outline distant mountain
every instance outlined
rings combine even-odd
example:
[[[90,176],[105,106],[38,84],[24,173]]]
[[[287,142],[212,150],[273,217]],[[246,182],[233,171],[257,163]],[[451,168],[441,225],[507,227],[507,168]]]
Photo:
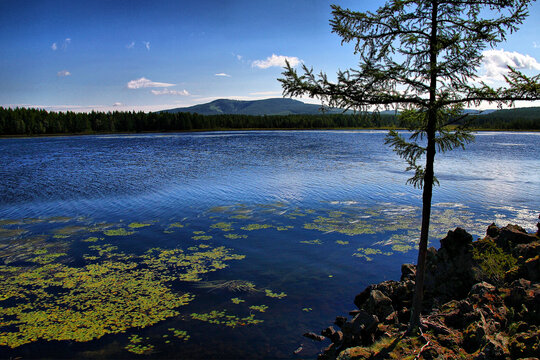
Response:
[[[311,104],[307,104],[300,101],[288,98],[271,98],[271,99],[244,101],[239,100],[219,99],[205,104],[201,104],[189,107],[171,109],[160,111],[171,113],[187,112],[205,115],[233,114],[250,115],[282,115],[305,114],[321,114],[320,105]],[[342,113],[341,109],[332,108],[334,109],[326,109],[325,113]]]

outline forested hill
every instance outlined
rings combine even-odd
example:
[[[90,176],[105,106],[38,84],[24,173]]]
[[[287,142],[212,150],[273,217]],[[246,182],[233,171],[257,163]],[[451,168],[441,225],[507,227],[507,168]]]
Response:
[[[321,105],[307,104],[300,101],[288,98],[272,98],[270,99],[246,101],[225,99],[219,99],[209,103],[201,104],[189,107],[170,109],[161,112],[176,113],[183,112],[196,113],[202,115],[210,115],[233,114],[262,116],[263,115],[283,115],[306,114],[316,115],[321,113]],[[342,113],[342,109],[325,109],[325,113]]]
[[[344,113],[332,114],[297,114],[262,116],[237,114],[205,115],[181,112],[175,113],[165,112],[159,113],[127,112],[97,112],[85,113],[63,112],[49,112],[44,110],[23,108],[9,109],[0,107],[0,135],[19,135],[74,134],[120,132],[140,132],[149,131],[154,132],[204,130],[255,129],[323,129],[358,128],[398,128],[403,126],[395,115],[386,112],[357,114]],[[490,130],[540,130],[540,108],[531,108],[495,111],[488,114],[469,116],[472,128]]]

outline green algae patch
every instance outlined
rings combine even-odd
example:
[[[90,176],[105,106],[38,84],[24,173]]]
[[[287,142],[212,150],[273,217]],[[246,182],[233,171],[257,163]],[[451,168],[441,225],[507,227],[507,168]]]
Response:
[[[0,308],[0,321],[5,327],[0,336],[0,345],[8,346],[12,348],[38,340],[69,340],[83,342],[99,338],[107,334],[121,333],[131,328],[142,328],[179,314],[175,309],[189,303],[194,297],[189,294],[178,294],[172,291],[166,283],[166,279],[159,272],[141,268],[134,262],[129,262],[109,260],[102,263],[91,264],[78,268],[56,263],[31,268],[25,267],[0,267],[0,273],[3,279],[1,293],[9,295],[16,300],[12,305]],[[56,288],[56,292],[50,292],[49,288]]]
[[[12,239],[4,242],[0,242],[0,259],[7,265],[18,261],[22,261],[38,263],[50,262],[52,256],[56,256],[53,254],[62,254],[61,256],[65,255],[68,249],[69,245],[67,242],[49,241],[46,235],[34,235],[34,236]]]
[[[176,228],[183,228],[184,226],[184,224],[177,222],[173,223],[171,223],[168,227],[169,229]]]
[[[356,253],[353,254],[353,256],[361,258],[363,258],[367,261],[371,261],[374,259],[370,256],[375,255],[382,254],[382,252],[380,249],[368,248],[358,248]]]
[[[219,222],[212,225],[211,226],[212,229],[218,229],[225,232],[232,231],[234,230],[232,226],[232,223],[223,222]]]
[[[254,314],[245,317],[241,317],[236,315],[231,315],[227,314],[226,310],[219,311],[215,310],[208,313],[192,313],[191,316],[192,319],[210,323],[210,324],[223,325],[229,327],[234,328],[238,326],[255,325],[263,322],[263,320],[255,319]]]
[[[246,301],[240,298],[234,297],[236,298],[231,298],[231,302],[233,302],[235,304],[239,304],[244,302]]]
[[[131,335],[129,338],[129,344],[125,346],[125,349],[130,352],[139,355],[149,354],[153,352],[154,348],[155,347],[151,344],[143,344],[143,338],[137,335]]]
[[[403,252],[404,253],[410,251],[412,248],[412,246],[408,245],[396,244],[392,246],[392,250],[399,252]]]
[[[278,231],[286,231],[294,228],[294,226],[290,225],[286,225],[288,226],[277,226],[276,229]]]
[[[283,292],[279,293],[275,293],[271,290],[269,289],[265,289],[265,296],[273,298],[276,298],[281,299],[287,296],[287,294]]]
[[[249,236],[245,235],[243,235],[232,233],[228,233],[230,234],[225,234],[224,237],[235,240],[236,239],[245,239]]]
[[[117,228],[119,229],[115,229],[105,230],[104,233],[105,235],[110,236],[128,236],[133,234],[136,232],[130,231],[125,230],[127,229],[121,228]]]
[[[128,225],[129,228],[134,229],[146,227],[153,225],[148,223],[143,223],[133,222]]]
[[[256,292],[260,291],[256,289],[255,284],[249,281],[241,280],[217,280],[215,281],[208,281],[198,284],[198,288],[208,289],[209,291],[222,290],[230,291],[235,292]]]
[[[82,254],[83,266],[70,266],[71,258],[67,256],[69,249],[74,243],[68,240],[53,240],[44,235],[23,238],[19,238],[0,243],[0,276],[2,280],[0,284],[0,346],[16,347],[36,341],[66,341],[86,342],[111,334],[123,333],[134,328],[141,329],[179,315],[178,309],[195,299],[192,294],[179,292],[171,287],[175,281],[201,281],[203,274],[224,269],[230,260],[241,260],[245,256],[232,253],[230,249],[202,244],[191,247],[187,250],[154,248],[141,255],[120,252],[117,246],[99,241],[104,238],[86,237],[76,243],[80,246],[88,243],[87,253]],[[137,354],[145,354],[152,350],[150,345],[144,345],[135,338],[125,349]],[[23,266],[12,265],[21,261],[25,262]],[[186,339],[187,335],[178,334],[178,338]],[[251,321],[247,317],[243,323]]]
[[[83,239],[82,242],[86,242],[90,243],[99,241],[100,240],[104,240],[104,238],[92,237],[88,237],[90,238]]]
[[[251,216],[243,214],[239,214],[231,216],[232,219],[246,220],[251,218]]]
[[[313,309],[309,307],[305,308],[302,308],[302,311],[306,312],[310,312],[314,310]]]
[[[316,230],[327,233],[335,232],[351,236],[365,234],[374,234],[376,233],[374,225],[363,220],[344,220],[340,214],[340,217],[325,217],[319,216],[310,223],[304,224],[304,229],[311,230]]]
[[[349,241],[338,240],[334,241],[337,243],[335,244],[344,245],[348,245],[349,243]]]
[[[272,228],[273,226],[269,224],[249,224],[240,228],[243,230],[248,231],[252,231],[265,229]]]
[[[195,235],[197,236],[192,236],[192,239],[197,241],[200,240],[204,241],[211,240],[213,237],[210,235]]]
[[[268,306],[266,305],[253,305],[248,308],[251,310],[261,312],[265,312],[268,308]]]
[[[317,245],[321,245],[323,244],[321,240],[317,239],[313,240],[304,240],[299,242],[305,244]]]
[[[196,282],[203,280],[201,275],[223,269],[227,267],[226,261],[245,259],[245,255],[232,254],[230,250],[222,246],[206,250],[199,249],[196,251],[185,251],[181,249],[174,249],[166,250],[158,248],[154,248],[147,251],[143,256],[143,263],[153,269],[161,271],[168,270],[172,272],[172,279],[176,279],[181,281]]]
[[[190,335],[188,335],[187,331],[183,330],[179,330],[174,328],[169,328],[168,330],[172,332],[173,332],[173,336],[179,339],[184,341],[188,341],[190,339]]]
[[[69,226],[62,228],[53,230],[54,238],[66,238],[74,235],[82,231],[87,231],[87,227],[73,225],[75,226]]]

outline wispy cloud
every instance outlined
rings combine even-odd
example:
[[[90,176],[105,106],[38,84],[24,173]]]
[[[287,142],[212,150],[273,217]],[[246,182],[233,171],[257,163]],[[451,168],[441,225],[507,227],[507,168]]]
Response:
[[[166,87],[175,86],[175,84],[168,83],[156,82],[150,80],[144,77],[134,80],[132,80],[127,83],[127,87],[130,89],[148,88],[151,87]]]
[[[231,75],[224,73],[216,73],[215,76],[222,77],[231,77]]]
[[[114,102],[112,106],[116,107],[123,106],[123,103],[119,102]]]
[[[500,50],[488,50],[483,52],[483,58],[482,62],[485,70],[485,75],[480,76],[480,80],[487,81],[487,82],[500,81],[504,80],[504,76],[509,72],[508,65],[519,70],[527,69],[536,70],[540,70],[540,64],[536,59],[529,55],[522,54],[517,52],[509,52],[502,49]]]
[[[149,51],[150,49],[150,42],[148,41],[142,41],[142,42],[147,50]]]
[[[57,73],[58,78],[59,77],[62,77],[71,76],[71,73],[69,71],[65,70],[62,70]]]
[[[71,42],[71,38],[65,38],[60,46],[57,42],[53,42],[52,46],[51,44],[51,49],[54,51],[58,50],[60,48],[63,50],[65,50]]]
[[[162,90],[151,90],[151,93],[155,95],[174,95],[187,96],[192,95],[186,90],[178,90],[164,89]]]
[[[299,58],[287,56],[272,54],[272,56],[268,57],[264,60],[256,60],[252,62],[252,67],[256,67],[264,69],[271,67],[283,67],[286,65],[286,61],[288,61],[290,65],[294,67],[295,66],[302,62]]]
[[[127,49],[131,49],[134,48],[135,44],[135,42],[133,41],[131,42],[127,45],[126,46]]]
[[[539,44],[535,41],[533,41],[533,48],[540,48],[540,44]]]

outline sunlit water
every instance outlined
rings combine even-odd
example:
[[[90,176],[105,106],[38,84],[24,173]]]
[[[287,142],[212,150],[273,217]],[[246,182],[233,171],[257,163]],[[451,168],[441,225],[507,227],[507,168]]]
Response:
[[[1,357],[133,357],[128,344],[149,346],[145,355],[158,358],[276,358],[315,357],[323,346],[301,337],[305,331],[318,331],[332,323],[334,317],[353,309],[353,296],[371,283],[399,278],[401,263],[415,262],[422,191],[404,184],[411,175],[404,173],[405,164],[384,144],[384,131],[260,131],[176,134],[114,135],[18,139],[0,139],[0,270],[9,276],[10,289],[29,292],[26,298],[8,294],[0,298],[4,324],[0,326]],[[51,330],[5,314],[20,304],[34,304],[24,310],[51,314],[52,303],[68,292],[67,280],[35,294],[40,282],[20,284],[27,271],[40,271],[58,263],[71,271],[114,261],[148,269],[160,250],[208,251],[222,247],[243,258],[223,260],[224,267],[200,268],[196,279],[183,277],[186,267],[152,268],[169,294],[194,294],[190,303],[176,308],[176,312],[146,326],[128,327],[120,332],[107,329],[93,341],[82,341],[76,334],[61,342]],[[465,149],[437,155],[435,171],[441,185],[433,193],[432,245],[438,246],[438,241],[447,231],[460,225],[476,236],[482,236],[489,223],[515,223],[534,231],[540,207],[540,133],[481,133]],[[255,291],[208,287],[229,280],[241,280],[253,284]],[[83,325],[95,305],[88,307],[89,303],[77,310]],[[54,277],[57,270],[43,270],[42,277]],[[173,336],[175,330],[184,330],[189,337]],[[133,316],[129,309],[122,309],[123,318]],[[79,279],[80,289],[90,286]],[[303,349],[297,356],[292,353],[302,345]]]

